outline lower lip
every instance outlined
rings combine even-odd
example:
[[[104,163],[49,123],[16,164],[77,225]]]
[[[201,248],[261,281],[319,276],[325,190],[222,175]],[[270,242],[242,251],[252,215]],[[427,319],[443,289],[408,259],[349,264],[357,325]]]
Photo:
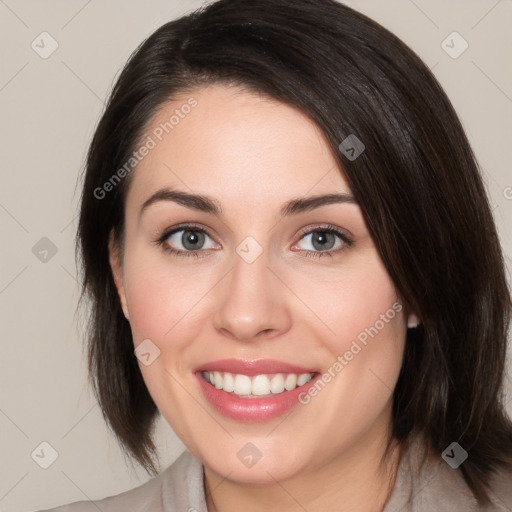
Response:
[[[201,372],[197,372],[196,375],[203,394],[213,407],[224,416],[240,421],[253,422],[257,422],[264,421],[279,417],[299,403],[299,395],[307,390],[310,386],[314,384],[320,374],[315,375],[310,381],[305,384],[290,391],[286,391],[277,394],[259,398],[242,398],[234,394],[216,388],[205,380],[202,376]]]

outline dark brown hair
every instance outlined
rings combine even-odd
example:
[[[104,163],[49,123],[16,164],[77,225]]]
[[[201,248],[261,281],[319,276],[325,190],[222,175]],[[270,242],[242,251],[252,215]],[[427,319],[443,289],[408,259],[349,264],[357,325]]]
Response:
[[[127,453],[154,474],[156,449],[151,436],[158,411],[144,383],[134,352],[130,326],[123,314],[109,264],[108,241],[111,231],[120,243],[124,228],[124,204],[129,177],[99,197],[98,190],[128,161],[156,109],[177,94],[214,82],[237,84],[299,108],[321,127],[361,209],[385,266],[407,306],[420,315],[422,325],[408,331],[403,364],[394,395],[392,436],[404,443],[414,431],[425,434],[430,449],[438,455],[455,440],[470,454],[459,470],[480,503],[486,503],[491,472],[512,463],[512,424],[504,408],[502,393],[511,305],[500,244],[476,160],[454,109],[432,73],[412,51],[394,35],[367,17],[333,0],[221,0],[161,27],[137,48],[117,80],[93,138],[87,159],[76,247],[83,267],[83,293],[91,299],[89,322],[89,372],[103,415]],[[364,143],[366,150],[355,160],[344,157],[338,145],[352,133]]]

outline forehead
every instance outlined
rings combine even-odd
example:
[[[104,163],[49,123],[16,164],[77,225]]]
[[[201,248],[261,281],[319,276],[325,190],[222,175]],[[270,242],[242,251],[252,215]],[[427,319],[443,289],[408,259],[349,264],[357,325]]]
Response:
[[[274,202],[277,208],[287,198],[313,193],[350,192],[347,184],[322,132],[314,122],[298,109],[265,96],[236,87],[216,84],[182,93],[178,97],[162,105],[149,123],[142,140],[150,148],[134,170],[127,200],[127,208],[139,206],[155,191],[165,187],[182,189],[219,198],[220,202],[235,205],[242,201],[246,206],[271,208]]]

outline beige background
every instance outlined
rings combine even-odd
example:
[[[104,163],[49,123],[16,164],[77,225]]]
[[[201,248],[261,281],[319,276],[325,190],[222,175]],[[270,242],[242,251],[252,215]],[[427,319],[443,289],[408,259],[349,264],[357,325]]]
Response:
[[[77,180],[89,142],[113,81],[132,50],[159,25],[201,5],[199,0],[149,0],[128,2],[121,0],[0,0],[0,73],[1,157],[0,220],[2,239],[0,270],[0,302],[2,353],[0,360],[0,511],[25,512],[85,499],[95,499],[123,492],[149,479],[141,469],[131,470],[106,426],[88,387],[80,331],[75,314],[78,287],[73,251],[78,196]],[[355,0],[347,3],[385,25],[411,46],[433,69],[460,114],[485,175],[509,269],[512,252],[512,136],[512,74],[510,63],[512,44],[512,2],[505,0],[428,1],[424,0]],[[159,425],[162,468],[171,463],[184,448],[165,423]],[[470,44],[467,50],[455,60],[444,51],[440,43],[455,30]],[[45,440],[58,452],[58,459],[47,469],[42,469],[30,455]],[[44,60],[30,45],[45,30],[59,43],[56,51]],[[43,263],[31,250],[43,236],[51,240],[58,252]]]

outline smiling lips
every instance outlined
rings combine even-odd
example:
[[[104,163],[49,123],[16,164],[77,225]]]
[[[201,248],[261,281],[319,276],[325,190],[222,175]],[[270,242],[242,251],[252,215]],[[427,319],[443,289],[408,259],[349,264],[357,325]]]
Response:
[[[273,360],[260,360],[252,361],[231,359],[211,362],[198,367],[194,371],[204,396],[218,412],[230,418],[241,421],[262,421],[277,417],[299,403],[298,398],[305,385],[314,381],[320,375],[317,371]]]

